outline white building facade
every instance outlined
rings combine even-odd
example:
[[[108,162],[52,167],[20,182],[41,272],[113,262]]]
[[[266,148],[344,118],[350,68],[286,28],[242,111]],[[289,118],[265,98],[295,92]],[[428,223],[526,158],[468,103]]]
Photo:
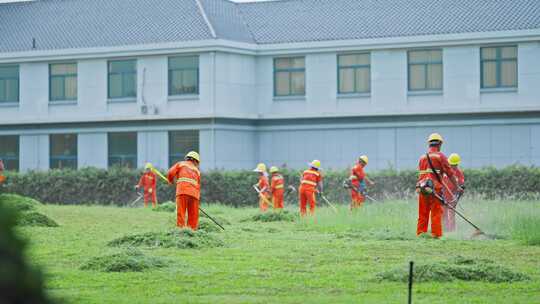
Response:
[[[0,45],[0,156],[10,169],[25,171],[55,168],[109,167],[115,165],[142,167],[146,161],[164,169],[192,149],[200,151],[203,169],[250,169],[258,162],[301,169],[310,159],[320,159],[325,168],[341,169],[349,166],[362,154],[370,155],[370,169],[414,168],[431,132],[440,132],[445,139],[444,151],[461,153],[465,167],[502,166],[513,164],[540,165],[540,21],[538,0],[500,1],[487,9],[470,1],[442,1],[462,12],[464,5],[471,5],[470,10],[488,9],[487,15],[498,13],[494,18],[461,30],[458,24],[471,25],[467,18],[477,18],[474,14],[461,16],[444,6],[424,8],[421,0],[409,1],[418,16],[428,13],[449,15],[446,28],[433,17],[433,24],[422,24],[410,14],[399,15],[401,1],[374,1],[370,16],[380,14],[390,18],[396,29],[387,29],[380,21],[351,19],[351,10],[364,15],[366,8],[353,1],[302,1],[298,0],[237,4],[223,0],[148,1],[128,0],[98,1],[42,1],[0,4]],[[104,11],[121,21],[73,20],[69,14],[97,14]],[[343,33],[342,21],[353,30],[350,37]],[[109,37],[108,28],[120,30],[115,39]],[[402,33],[405,24],[412,24],[412,33]],[[435,23],[439,31],[425,32],[422,27],[432,28]],[[382,13],[377,7],[384,4],[392,7]],[[142,14],[123,18],[132,9]],[[171,12],[182,14],[182,25]],[[60,8],[62,13],[52,18],[51,13]],[[47,16],[38,22],[34,15]],[[93,34],[85,32],[89,26]]]

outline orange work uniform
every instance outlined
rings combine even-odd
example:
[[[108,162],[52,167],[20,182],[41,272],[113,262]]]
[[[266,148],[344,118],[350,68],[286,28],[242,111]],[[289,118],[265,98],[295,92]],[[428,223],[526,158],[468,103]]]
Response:
[[[264,212],[267,211],[268,207],[268,203],[270,200],[270,191],[269,182],[267,177],[263,172],[261,175],[260,173],[258,184],[257,182],[257,187],[260,189],[261,193],[259,196],[259,204],[260,210]]]
[[[139,181],[138,186],[143,188],[144,194],[144,206],[147,207],[148,205],[148,201],[151,201],[153,207],[156,207],[157,201],[156,184],[156,180],[157,178],[155,173],[151,171],[146,171],[148,172],[144,172]]]
[[[458,202],[456,201],[458,193],[456,186],[452,183],[446,174],[443,179],[446,185],[443,189],[445,201],[450,204],[455,208]],[[445,206],[443,213],[443,219],[444,227],[445,231],[455,231],[456,227],[455,216],[455,211]],[[459,186],[461,187],[464,185],[465,181],[464,175],[461,169],[457,167],[452,167],[453,172]]]
[[[271,184],[271,190],[274,209],[283,209],[284,207],[284,179],[282,175],[278,173],[274,173],[273,175],[272,173]]]
[[[5,170],[3,162],[0,158],[0,184],[2,184],[5,180],[6,179],[4,175],[3,174],[4,168]]]
[[[417,235],[419,235],[427,232],[430,218],[431,220],[431,235],[437,238],[442,237],[442,224],[443,204],[433,195],[419,193],[419,214],[417,228]],[[448,162],[447,157],[441,152],[440,152],[438,147],[430,147],[428,152],[434,168],[439,174],[441,177],[446,173],[450,178],[454,178],[454,173]],[[418,168],[419,172],[419,182],[429,179],[433,182],[435,194],[442,195],[442,185],[438,180],[435,174],[431,169],[426,155],[422,155],[420,159]]]
[[[315,211],[316,201],[317,185],[323,180],[323,176],[321,172],[312,168],[303,172],[301,179],[301,183],[299,189],[300,213],[302,216],[306,216],[306,209],[308,202],[310,207],[310,214],[313,215]]]
[[[177,226],[180,227],[184,227],[189,226],[192,230],[196,230],[198,226],[199,216],[200,192],[201,179],[199,170],[193,162],[188,160],[179,162],[170,168],[168,172],[168,179],[172,184],[176,178],[176,192]],[[186,212],[187,214],[187,221],[186,218]]]
[[[365,198],[363,194],[359,192],[359,188],[361,183],[365,183],[364,178],[365,178],[364,165],[358,162],[352,169],[350,179],[351,179],[351,183],[354,189],[351,189],[351,198],[352,200],[351,205],[351,209],[361,207],[365,200]]]

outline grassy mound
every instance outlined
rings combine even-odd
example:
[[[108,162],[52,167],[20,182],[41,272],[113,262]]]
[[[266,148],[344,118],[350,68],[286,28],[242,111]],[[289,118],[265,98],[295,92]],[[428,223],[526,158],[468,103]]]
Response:
[[[244,220],[245,221],[250,221],[271,222],[276,222],[280,221],[291,222],[295,221],[295,220],[297,216],[294,214],[286,210],[282,210],[284,211],[276,212],[270,212],[260,213],[253,216],[249,218]]]
[[[21,226],[48,227],[56,227],[60,226],[53,220],[47,216],[37,212],[24,212],[26,213],[21,213],[19,218],[18,219],[18,225]]]
[[[167,232],[151,232],[140,234],[130,235],[118,238],[108,243],[109,246],[140,246],[153,248],[158,247],[170,248],[172,247],[184,249],[195,249],[216,247],[223,246],[223,242],[213,235],[201,230],[195,231],[188,229],[174,229]]]
[[[82,270],[88,270],[104,272],[141,272],[150,269],[164,267],[166,264],[162,259],[146,256],[138,250],[130,249],[131,250],[109,255],[95,257],[83,264],[80,268]]]
[[[201,218],[199,221],[199,223],[198,230],[206,232],[220,232],[223,230],[219,227],[213,222],[212,221],[205,218]]]
[[[27,211],[34,210],[38,206],[42,204],[34,199],[27,197],[22,196],[15,194],[11,194],[5,193],[0,195],[0,203],[9,208],[14,209],[18,211]]]
[[[157,207],[152,209],[152,211],[161,212],[176,212],[176,205],[174,202],[168,201],[169,202],[162,203],[157,206]]]
[[[417,282],[448,282],[456,280],[469,281],[478,281],[494,283],[502,283],[522,281],[531,279],[527,275],[513,271],[503,266],[495,264],[493,261],[485,259],[475,259],[460,257],[448,261],[430,264],[422,264],[415,266],[414,273],[414,280]],[[408,281],[408,269],[401,267],[377,274],[376,278],[379,280],[403,282]]]
[[[211,214],[212,218],[217,221],[217,222],[223,226],[225,225],[229,225],[232,223],[229,220],[221,216],[217,215]],[[200,215],[201,221],[204,217],[205,219],[207,218],[204,214],[200,213]]]

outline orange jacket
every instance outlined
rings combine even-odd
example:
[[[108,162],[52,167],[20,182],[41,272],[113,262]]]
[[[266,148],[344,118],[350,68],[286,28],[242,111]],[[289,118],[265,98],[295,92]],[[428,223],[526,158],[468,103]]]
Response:
[[[430,158],[434,168],[439,174],[441,180],[445,174],[450,178],[454,179],[454,172],[449,164],[446,156],[435,147],[430,147],[428,151]],[[418,182],[426,179],[430,179],[434,182],[435,191],[440,192],[442,185],[435,174],[431,169],[427,158],[425,154],[420,157],[418,168],[419,174]]]
[[[269,183],[268,179],[265,174],[261,174],[259,177],[259,182],[258,180],[257,186],[262,192],[263,194],[268,195],[270,191]]]
[[[352,184],[356,186],[357,187],[359,186],[361,181],[364,180],[365,176],[364,167],[362,164],[358,163],[352,168],[351,173]]]
[[[151,171],[147,171],[149,172],[144,172],[139,181],[138,186],[143,188],[146,193],[148,189],[152,189],[153,192],[155,192],[156,186],[156,178],[157,178],[155,173]]]
[[[315,192],[318,184],[322,181],[323,177],[322,173],[319,171],[312,169],[308,169],[303,172],[301,180],[300,190],[308,191],[311,192]]]
[[[452,170],[457,181],[457,183],[460,187],[464,185],[465,181],[463,172],[457,167],[451,167]],[[454,194],[455,194],[457,189],[456,188],[450,181],[448,176],[446,175],[445,174],[444,180],[450,191]]]
[[[177,183],[176,192],[176,196],[183,195],[187,195],[195,198],[199,200],[200,198],[200,187],[201,183],[200,178],[200,171],[193,162],[189,161],[182,161],[177,163],[170,168],[168,172],[168,179],[170,183],[173,183],[176,178],[176,185]]]
[[[271,184],[271,191],[272,193],[283,192],[284,190],[284,179],[282,175],[275,173],[272,175]]]

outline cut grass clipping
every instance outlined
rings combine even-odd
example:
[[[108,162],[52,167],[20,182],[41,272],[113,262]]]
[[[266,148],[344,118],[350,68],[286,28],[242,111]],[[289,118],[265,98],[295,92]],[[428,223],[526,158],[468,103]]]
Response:
[[[20,226],[47,227],[58,227],[59,225],[53,220],[47,216],[37,212],[23,212],[25,213],[21,213],[18,219],[17,224]]]
[[[170,201],[167,202],[159,204],[158,205],[157,207],[152,209],[152,211],[161,212],[175,212],[176,210],[176,204]]]
[[[87,270],[105,272],[140,272],[151,269],[160,268],[166,266],[166,263],[161,259],[144,255],[141,251],[132,248],[122,252],[93,258],[92,258],[80,267],[81,270]]]
[[[153,232],[124,236],[109,242],[108,246],[139,246],[152,248],[161,247],[167,248],[194,249],[217,247],[223,246],[223,242],[215,236],[205,231],[193,231],[189,229],[174,229],[167,232]]]
[[[22,196],[15,194],[10,194],[6,193],[0,195],[0,203],[9,208],[19,211],[29,211],[33,210],[38,206],[42,204],[34,199],[27,197]]]
[[[270,212],[260,213],[253,216],[242,221],[248,221],[272,222],[284,221],[287,222],[291,222],[295,221],[296,217],[296,215],[286,210],[282,210],[284,211],[276,212]]]
[[[445,262],[429,264],[420,264],[414,267],[414,280],[417,282],[448,282],[457,280],[468,281],[478,281],[496,283],[503,283],[523,281],[531,279],[527,275],[513,271],[503,266],[495,264],[493,261],[485,259],[477,259],[459,257]],[[380,273],[376,276],[377,280],[404,282],[408,281],[408,267],[400,267],[392,270]]]

